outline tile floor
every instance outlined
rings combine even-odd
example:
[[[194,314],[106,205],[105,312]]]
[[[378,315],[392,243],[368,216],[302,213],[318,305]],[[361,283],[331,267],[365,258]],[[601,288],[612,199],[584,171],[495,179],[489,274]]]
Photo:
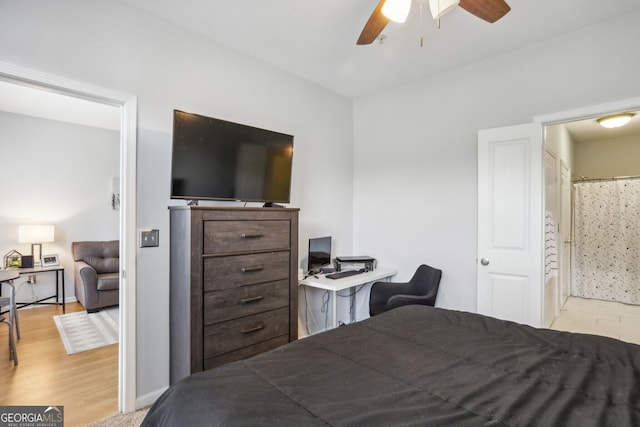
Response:
[[[640,345],[640,306],[631,305],[615,302],[585,299],[577,297],[569,297],[559,315],[551,325],[551,329],[582,333],[587,333],[607,336]]]

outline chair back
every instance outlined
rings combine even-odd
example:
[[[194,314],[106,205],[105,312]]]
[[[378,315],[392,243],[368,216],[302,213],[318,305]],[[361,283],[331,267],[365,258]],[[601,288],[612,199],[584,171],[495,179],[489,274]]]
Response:
[[[119,272],[119,240],[112,241],[92,241],[72,242],[72,252],[74,261],[83,261],[92,266],[98,274]]]
[[[416,289],[415,294],[422,294],[426,295],[432,293],[437,293],[441,279],[442,271],[439,269],[434,268],[425,264],[421,264],[418,268],[409,282]]]

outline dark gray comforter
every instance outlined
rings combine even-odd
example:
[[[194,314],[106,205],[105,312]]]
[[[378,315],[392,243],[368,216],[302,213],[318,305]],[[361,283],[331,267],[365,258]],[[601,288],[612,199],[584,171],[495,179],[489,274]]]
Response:
[[[142,426],[393,426],[397,425],[488,426],[640,426],[640,346],[602,337],[537,329],[474,314],[420,306],[406,306],[363,321],[297,341],[258,356],[188,377],[168,389],[150,410]]]

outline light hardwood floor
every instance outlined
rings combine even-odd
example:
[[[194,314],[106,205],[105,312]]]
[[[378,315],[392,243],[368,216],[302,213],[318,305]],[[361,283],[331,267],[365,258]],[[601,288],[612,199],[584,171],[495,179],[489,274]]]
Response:
[[[65,427],[81,426],[117,413],[118,409],[117,391],[118,383],[118,344],[72,355],[67,355],[53,319],[54,314],[62,314],[62,308],[58,306],[47,306],[39,308],[19,310],[21,338],[17,343],[19,363],[15,368],[8,356],[8,346],[7,325],[0,325],[0,406],[13,405],[33,405],[64,406]],[[67,312],[82,311],[83,307],[79,303],[67,304]]]

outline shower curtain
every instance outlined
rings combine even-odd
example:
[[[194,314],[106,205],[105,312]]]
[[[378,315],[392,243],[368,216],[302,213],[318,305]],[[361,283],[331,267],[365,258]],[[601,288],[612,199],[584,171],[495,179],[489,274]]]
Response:
[[[574,224],[572,260],[571,287],[572,295],[582,297],[621,302],[640,305],[640,179],[618,179],[607,181],[574,183]]]

